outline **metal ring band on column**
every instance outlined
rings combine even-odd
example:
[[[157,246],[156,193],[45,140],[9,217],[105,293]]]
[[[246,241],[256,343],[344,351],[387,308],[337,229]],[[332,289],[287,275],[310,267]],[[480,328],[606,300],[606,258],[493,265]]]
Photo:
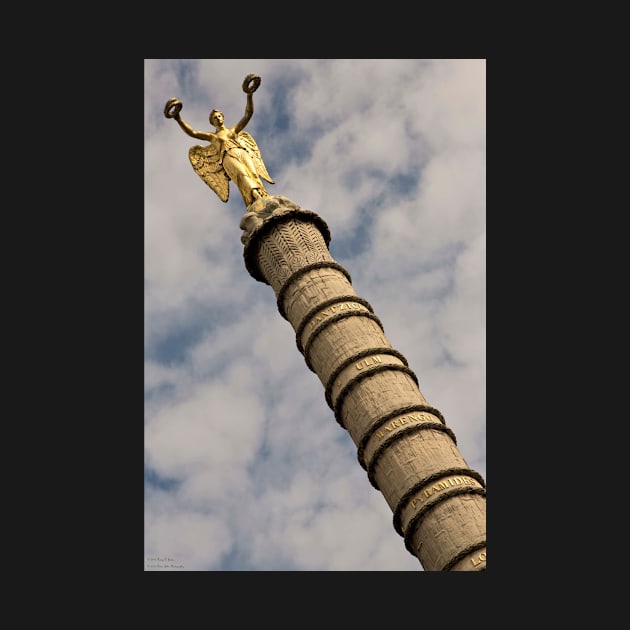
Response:
[[[464,494],[479,494],[485,496],[487,491],[483,488],[466,486],[461,487],[452,488],[441,493],[428,500],[411,519],[408,525],[404,538],[405,545],[407,549],[412,555],[416,556],[411,545],[411,539],[416,527],[422,519],[426,516],[427,512],[437,505],[452,497]]]
[[[358,296],[349,294],[346,294],[330,298],[313,307],[305,314],[296,330],[296,344],[301,353],[303,352],[301,337],[305,327],[315,314],[331,305],[341,302],[353,302],[358,303],[366,307],[370,312],[374,312],[370,304],[364,299]]]
[[[344,429],[346,428],[341,419],[341,411],[345,397],[349,392],[352,387],[360,381],[366,378],[387,370],[400,371],[405,373],[411,377],[418,386],[418,380],[416,375],[409,367],[402,365],[379,365],[379,366],[369,369],[359,374],[350,380],[341,390],[335,403],[334,410],[336,420]]]
[[[383,326],[379,318],[374,313],[361,311],[349,310],[349,311],[336,314],[319,323],[313,330],[304,346],[304,352],[303,352],[306,364],[312,371],[315,371],[312,366],[309,355],[309,351],[313,341],[323,330],[332,324],[348,317],[366,317],[376,322],[383,332],[384,331]]]
[[[374,432],[390,420],[397,416],[410,413],[414,411],[421,412],[426,412],[435,416],[444,424],[446,424],[445,420],[440,411],[431,406],[419,404],[414,404],[401,407],[394,410],[382,417],[376,420],[368,429],[361,438],[359,442],[357,454],[358,460],[362,467],[367,470],[367,467],[363,460],[364,452],[366,445]]]
[[[340,272],[345,276],[349,283],[351,283],[351,277],[348,271],[338,263],[334,261],[320,261],[318,262],[308,264],[293,272],[284,282],[278,293],[277,302],[277,307],[282,317],[288,320],[283,303],[286,291],[291,284],[301,276],[310,271],[315,269],[326,268],[334,269]]]
[[[424,430],[433,429],[447,433],[456,445],[456,439],[452,430],[448,427],[438,422],[424,422],[417,424],[408,426],[385,439],[377,448],[374,452],[372,458],[366,468],[369,481],[375,489],[380,490],[374,476],[374,471],[377,461],[385,450],[393,443],[399,439],[410,434]]]
[[[412,495],[416,493],[419,489],[435,480],[446,476],[455,475],[461,475],[473,478],[477,481],[485,488],[485,481],[479,473],[471,469],[463,467],[454,467],[447,469],[438,471],[422,479],[417,482],[403,494],[398,503],[393,515],[393,524],[394,528],[400,536],[404,536],[401,524],[401,515],[402,511]]]
[[[360,359],[373,354],[385,354],[394,356],[402,361],[405,366],[409,366],[406,358],[398,351],[390,347],[378,347],[368,348],[358,352],[346,359],[338,365],[329,377],[325,389],[325,399],[330,408],[334,409],[331,396],[332,388],[337,377],[342,371],[354,362]]]
[[[463,558],[477,550],[483,548],[487,546],[486,539],[477,543],[473,543],[465,548],[457,554],[440,569],[442,571],[448,571],[458,562]],[[481,569],[476,569],[479,571],[486,570],[485,567]]]

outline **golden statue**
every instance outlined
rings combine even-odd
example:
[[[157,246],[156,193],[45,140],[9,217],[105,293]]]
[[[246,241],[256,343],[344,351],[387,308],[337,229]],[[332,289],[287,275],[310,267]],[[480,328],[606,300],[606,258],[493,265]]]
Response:
[[[219,110],[213,109],[209,115],[209,121],[216,129],[215,133],[195,130],[181,118],[180,113],[183,105],[178,99],[172,98],[165,104],[164,115],[168,118],[174,118],[185,132],[192,137],[207,141],[211,144],[205,146],[197,145],[190,148],[189,159],[195,171],[223,202],[227,202],[229,197],[229,180],[233,181],[239,189],[246,206],[268,194],[263,184],[262,179],[270,183],[275,183],[270,177],[263,162],[259,149],[253,137],[243,130],[253,115],[253,92],[259,87],[261,80],[259,76],[249,73],[243,81],[242,88],[247,95],[245,114],[237,124],[229,128],[225,126],[223,113]]]

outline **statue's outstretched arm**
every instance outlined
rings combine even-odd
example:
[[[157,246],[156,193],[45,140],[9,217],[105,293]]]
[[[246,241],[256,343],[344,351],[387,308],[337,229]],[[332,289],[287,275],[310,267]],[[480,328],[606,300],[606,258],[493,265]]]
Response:
[[[245,127],[251,118],[254,112],[253,94],[260,85],[261,81],[260,77],[254,74],[248,74],[243,81],[242,88],[247,95],[245,113],[243,117],[234,127],[234,132],[239,133]]]
[[[177,98],[172,98],[165,104],[164,115],[168,118],[174,118],[185,133],[192,137],[211,142],[216,137],[214,133],[210,132],[204,132],[195,130],[181,118],[180,112],[183,106],[183,104]]]

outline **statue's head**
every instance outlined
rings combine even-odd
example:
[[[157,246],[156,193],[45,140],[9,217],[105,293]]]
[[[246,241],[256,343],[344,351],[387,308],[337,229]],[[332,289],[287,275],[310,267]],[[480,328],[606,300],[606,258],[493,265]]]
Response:
[[[223,113],[220,110],[214,109],[209,113],[209,119],[210,123],[216,127],[223,123],[224,119]]]

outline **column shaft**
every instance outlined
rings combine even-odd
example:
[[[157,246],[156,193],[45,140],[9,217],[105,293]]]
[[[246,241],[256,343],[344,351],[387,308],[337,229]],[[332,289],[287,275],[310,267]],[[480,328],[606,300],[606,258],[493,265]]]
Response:
[[[481,475],[469,467],[457,447],[455,437],[439,410],[431,406],[420,391],[417,377],[402,354],[392,347],[385,334],[382,323],[367,300],[357,295],[352,286],[350,274],[332,258],[328,249],[330,234],[324,221],[316,214],[301,208],[285,197],[265,198],[260,211],[247,213],[242,220],[245,265],[254,278],[271,286],[275,292],[279,313],[290,322],[296,334],[296,344],[308,367],[317,374],[324,388],[325,398],[339,424],[348,431],[357,449],[358,462],[366,471],[370,483],[382,493],[393,513],[393,524],[409,552],[418,558],[425,571],[446,570],[471,571],[486,569],[486,499],[485,482]]]

